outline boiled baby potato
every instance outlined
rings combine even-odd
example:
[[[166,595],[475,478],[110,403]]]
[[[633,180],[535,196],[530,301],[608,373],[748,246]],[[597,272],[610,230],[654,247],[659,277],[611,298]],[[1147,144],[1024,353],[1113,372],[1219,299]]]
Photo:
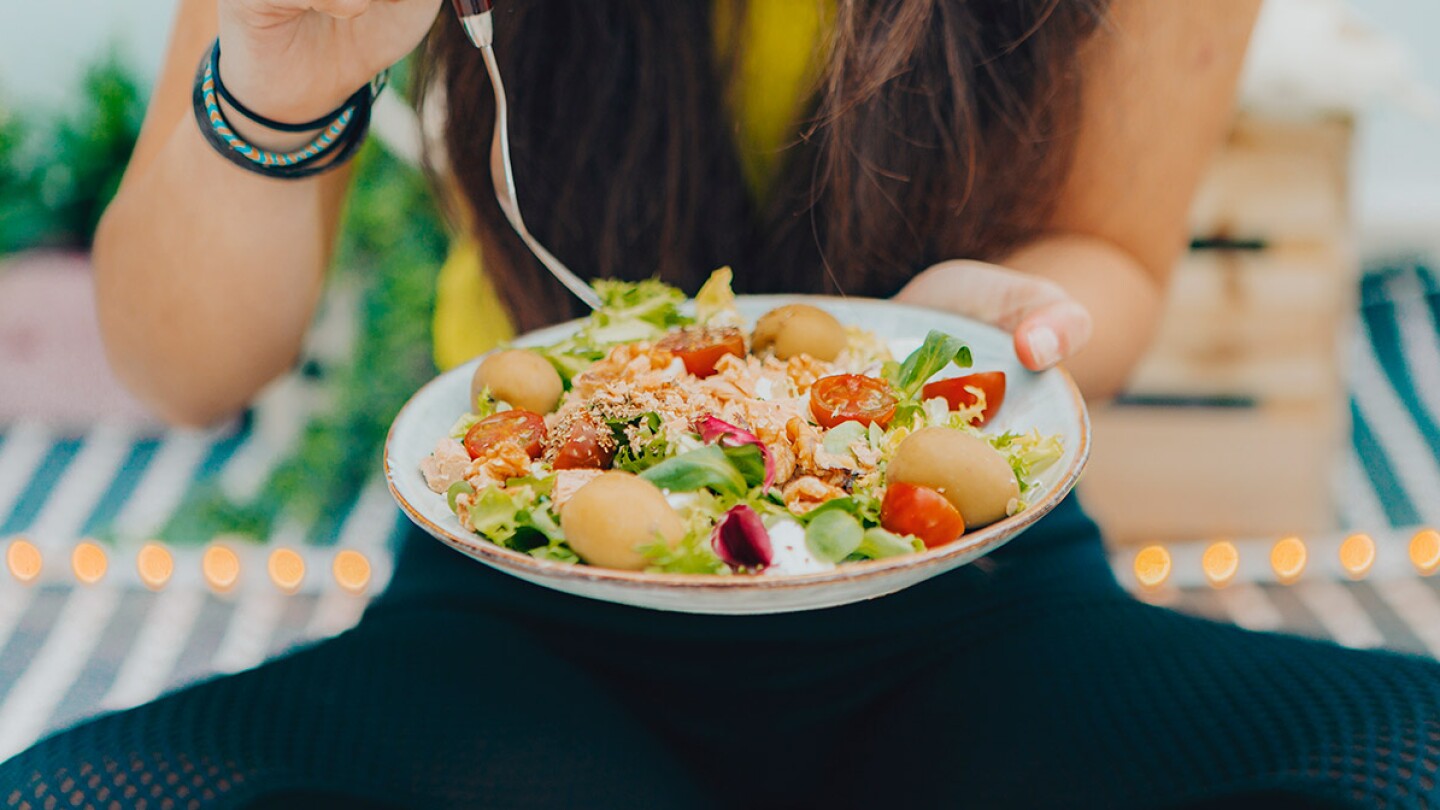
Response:
[[[558,373],[550,363],[537,353],[520,348],[491,353],[478,367],[472,380],[471,397],[473,403],[487,386],[492,396],[517,408],[544,415],[554,410],[563,392],[563,383]]]
[[[611,471],[599,476],[576,491],[561,511],[561,527],[571,547],[582,560],[592,565],[623,570],[644,570],[648,560],[635,548],[661,540],[672,546],[685,535],[685,524],[658,487],[630,473]]]
[[[757,320],[752,337],[752,349],[757,352],[770,348],[780,360],[803,354],[807,354],[819,360],[829,362],[834,361],[847,346],[847,334],[840,322],[823,310],[804,304],[790,304],[770,311]]]
[[[942,427],[927,427],[910,435],[903,440],[889,464],[887,474],[888,479],[936,489],[957,508],[963,518],[967,531],[993,523],[1007,516],[1009,504],[1019,497],[1019,486],[1008,461],[984,440],[958,430]]]

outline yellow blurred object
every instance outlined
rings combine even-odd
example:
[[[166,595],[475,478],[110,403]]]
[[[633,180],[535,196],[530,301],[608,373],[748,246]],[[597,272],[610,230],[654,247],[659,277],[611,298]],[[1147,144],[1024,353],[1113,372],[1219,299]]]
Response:
[[[273,583],[281,590],[288,593],[296,591],[303,582],[306,570],[305,560],[295,551],[286,547],[273,550],[269,557],[267,565],[269,575]]]
[[[1308,558],[1308,550],[1300,538],[1291,536],[1278,540],[1272,548],[1270,558],[1272,568],[1281,584],[1290,584],[1299,579],[1305,569]]]
[[[71,557],[72,570],[77,580],[85,584],[93,584],[101,580],[105,575],[108,569],[108,558],[104,550],[94,542],[84,541],[77,545],[73,551]]]
[[[8,547],[6,555],[6,564],[11,574],[22,583],[29,583],[38,578],[43,568],[43,558],[39,549],[32,543],[22,538],[13,540]]]
[[[1238,570],[1239,554],[1235,545],[1228,541],[1218,541],[1209,545],[1202,556],[1201,565],[1206,580],[1213,587],[1218,588],[1225,587],[1233,580]]]
[[[1134,572],[1137,580],[1141,586],[1147,589],[1159,588],[1169,579],[1172,567],[1172,562],[1169,552],[1162,546],[1150,546],[1140,550],[1137,554],[1134,561]]]
[[[468,236],[455,239],[448,257],[439,274],[434,319],[432,325],[436,366],[443,371],[463,363],[513,337],[513,330],[508,317],[489,280],[483,273],[478,244]]]
[[[1355,534],[1346,538],[1342,543],[1339,550],[1340,563],[1347,575],[1354,579],[1362,579],[1367,575],[1373,566],[1376,555],[1376,547],[1374,541],[1366,534]]]
[[[170,552],[162,545],[157,542],[148,542],[137,553],[136,564],[137,572],[142,583],[151,590],[161,590],[169,581],[174,571],[174,559]]]

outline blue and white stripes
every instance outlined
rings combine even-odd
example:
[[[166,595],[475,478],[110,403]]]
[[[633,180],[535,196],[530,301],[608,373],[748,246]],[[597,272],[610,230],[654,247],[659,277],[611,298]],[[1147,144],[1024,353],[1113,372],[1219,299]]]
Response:
[[[45,554],[47,571],[36,585],[22,585],[0,572],[0,760],[42,734],[98,711],[130,706],[209,673],[244,669],[302,640],[333,634],[353,624],[367,601],[332,584],[327,567],[337,549],[358,549],[376,564],[375,589],[388,572],[387,551],[405,525],[377,476],[354,494],[342,514],[328,516],[323,525],[283,518],[273,543],[301,550],[310,573],[299,595],[285,596],[263,577],[265,547],[241,550],[242,583],[227,595],[210,592],[199,577],[200,537],[192,549],[175,548],[175,579],[159,593],[140,587],[133,571],[135,548],[166,524],[190,494],[217,483],[238,498],[253,493],[314,413],[315,394],[299,374],[272,390],[253,416],[216,431],[147,433],[101,425],[83,435],[62,435],[34,421],[0,426],[0,543],[24,535]],[[1351,345],[1353,440],[1337,471],[1337,509],[1346,528],[1375,534],[1380,555],[1405,554],[1393,541],[1421,526],[1440,528],[1440,285],[1425,267],[1402,267],[1371,274],[1365,279],[1357,340]],[[1377,565],[1375,575],[1356,583],[1317,573],[1289,586],[1241,579],[1222,589],[1180,587],[1166,597],[1183,609],[1263,630],[1289,629],[1356,647],[1387,647],[1440,657],[1440,576],[1426,577]],[[115,537],[110,574],[96,586],[78,586],[67,574],[66,555],[80,537]]]

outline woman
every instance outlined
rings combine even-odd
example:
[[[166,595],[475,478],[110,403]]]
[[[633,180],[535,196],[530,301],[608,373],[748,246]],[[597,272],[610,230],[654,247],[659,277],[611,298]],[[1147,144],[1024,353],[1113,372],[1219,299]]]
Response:
[[[1073,501],[981,564],[868,604],[776,617],[703,617],[651,612],[557,595],[465,562],[424,537],[407,542],[391,586],[354,631],[253,671],[214,681],[56,736],[0,768],[5,806],[167,806],[668,807],[735,806],[1238,806],[1420,806],[1440,801],[1440,667],[1418,660],[1254,633],[1176,615],[1129,600],[1110,576],[1096,530]],[[1116,391],[1151,334],[1166,277],[1186,242],[1186,206],[1209,154],[1224,131],[1256,0],[1064,2],[821,1],[519,0],[497,11],[497,50],[513,93],[517,170],[525,210],[543,243],[588,275],[660,276],[692,290],[712,266],[734,264],[740,289],[883,294],[988,320],[1013,332],[1021,360],[1038,370],[1064,358],[1092,401]],[[283,182],[239,168],[190,111],[194,69],[219,31],[218,71],[236,103],[215,102],[242,140],[281,153],[318,138],[264,124],[318,120],[422,40],[435,18],[438,0],[218,0],[185,0],[140,146],[96,242],[101,314],[114,364],[133,388],[174,421],[203,424],[232,412],[291,363],[319,293],[347,180],[343,170]],[[436,330],[442,362],[463,359],[505,324],[482,314],[497,290],[511,325],[522,330],[574,314],[573,305],[512,236],[491,197],[488,161],[491,104],[480,60],[447,13],[431,35],[426,59],[444,96],[447,182],[485,261],[457,259],[443,272]]]

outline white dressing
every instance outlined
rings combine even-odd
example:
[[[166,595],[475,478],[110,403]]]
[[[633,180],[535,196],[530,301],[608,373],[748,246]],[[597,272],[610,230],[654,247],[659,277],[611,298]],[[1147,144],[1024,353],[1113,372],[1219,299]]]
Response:
[[[787,518],[779,518],[768,529],[773,551],[772,564],[763,571],[768,575],[778,575],[812,573],[832,570],[836,567],[834,563],[817,558],[811,551],[806,542],[804,527],[797,521]]]

